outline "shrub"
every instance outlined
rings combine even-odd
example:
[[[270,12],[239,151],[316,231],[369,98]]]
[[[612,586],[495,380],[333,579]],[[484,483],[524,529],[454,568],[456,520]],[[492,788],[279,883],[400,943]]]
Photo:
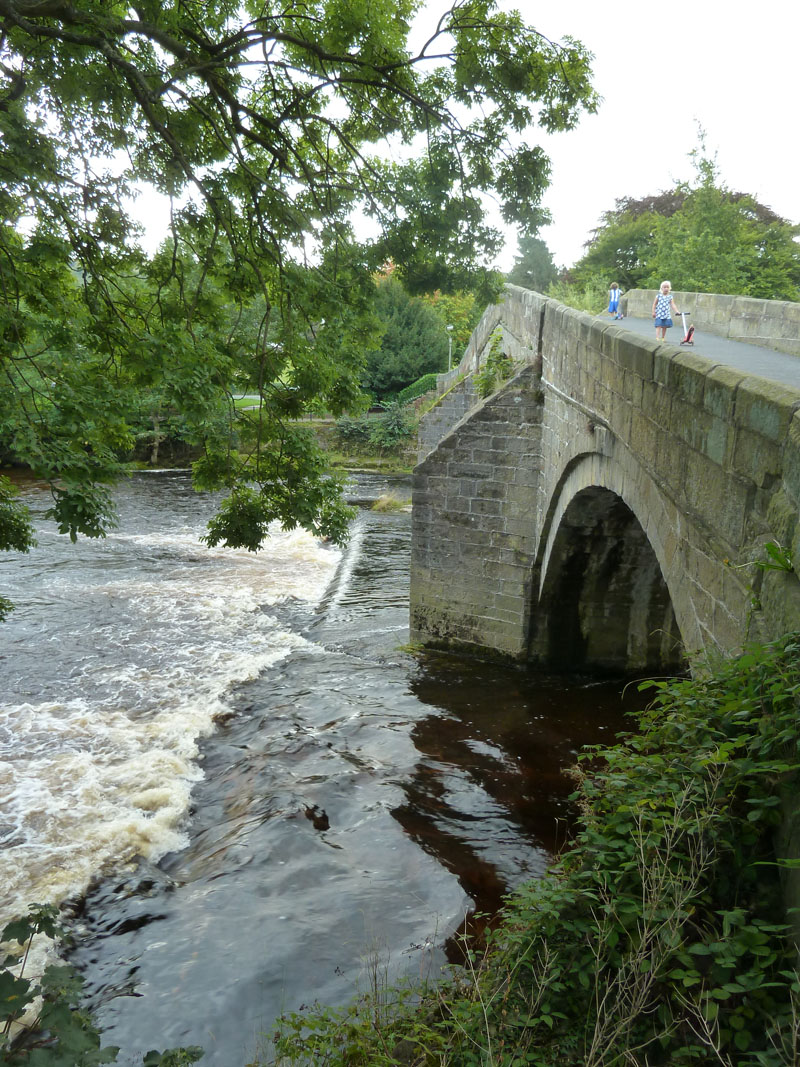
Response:
[[[437,384],[438,374],[432,373],[423,376],[416,381],[399,392],[397,399],[400,404],[405,404],[435,389]]]
[[[597,279],[593,279],[581,284],[564,281],[553,282],[546,295],[569,307],[592,314],[599,314],[608,308],[608,286],[603,282]]]
[[[335,434],[342,448],[350,453],[376,452],[383,454],[395,452],[408,444],[414,432],[414,423],[402,404],[396,401],[387,405],[384,413],[341,418],[336,424]]]
[[[502,382],[507,380],[514,374],[514,364],[510,357],[503,351],[503,338],[501,330],[497,330],[492,335],[489,352],[483,366],[474,376],[474,383],[479,397],[484,398],[492,394]]]
[[[414,430],[413,423],[402,405],[398,401],[389,405],[385,413],[374,417],[371,422],[369,441],[370,445],[381,453],[393,452],[406,445],[410,440]]]
[[[366,447],[369,443],[370,437],[370,419],[366,414],[358,417],[343,416],[336,422],[335,433],[340,444],[345,448],[354,449]]]

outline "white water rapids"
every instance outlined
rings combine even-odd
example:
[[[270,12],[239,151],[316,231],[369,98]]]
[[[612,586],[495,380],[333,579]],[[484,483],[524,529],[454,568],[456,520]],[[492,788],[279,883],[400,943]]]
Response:
[[[197,742],[214,730],[215,719],[227,713],[230,687],[253,678],[306,641],[280,624],[269,609],[290,599],[312,604],[322,597],[341,556],[302,531],[273,531],[261,553],[208,548],[198,541],[206,524],[194,498],[190,522],[180,524],[180,507],[188,492],[186,476],[154,476],[143,515],[140,474],[136,507],[128,507],[130,494],[120,489],[120,527],[103,540],[71,543],[44,521],[37,522],[39,545],[28,555],[7,552],[0,565],[0,583],[18,608],[0,629],[0,677],[4,696],[0,711],[0,926],[33,903],[57,903],[84,893],[92,878],[111,863],[119,865],[140,855],[152,861],[185,845],[183,824],[193,783],[202,776]],[[43,488],[26,487],[22,496],[38,516],[50,502]]]

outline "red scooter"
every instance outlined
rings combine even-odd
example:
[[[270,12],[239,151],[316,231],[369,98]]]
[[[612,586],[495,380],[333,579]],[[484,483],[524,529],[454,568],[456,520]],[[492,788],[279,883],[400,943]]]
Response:
[[[695,328],[693,324],[687,328],[686,321],[686,312],[681,311],[680,314],[682,319],[684,335],[680,342],[681,345],[693,345],[694,343],[693,337],[694,337]]]

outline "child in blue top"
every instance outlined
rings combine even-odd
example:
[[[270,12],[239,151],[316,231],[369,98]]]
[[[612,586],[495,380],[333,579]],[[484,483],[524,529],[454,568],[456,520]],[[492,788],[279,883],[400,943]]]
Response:
[[[615,319],[623,319],[620,307],[620,300],[622,293],[621,289],[617,283],[612,283],[610,287],[609,298],[608,312]]]
[[[671,293],[671,284],[668,280],[661,283],[660,289],[653,302],[652,313],[656,329],[656,337],[662,343],[665,339],[667,329],[673,326],[671,312],[680,315]]]

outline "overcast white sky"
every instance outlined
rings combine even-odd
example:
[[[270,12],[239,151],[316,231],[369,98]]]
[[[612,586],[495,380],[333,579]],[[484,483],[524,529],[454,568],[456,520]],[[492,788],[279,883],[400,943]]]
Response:
[[[603,212],[613,208],[617,197],[656,194],[694,176],[689,153],[696,145],[697,122],[706,130],[708,148],[716,154],[721,179],[731,190],[749,193],[790,221],[800,223],[800,3],[796,0],[700,0],[655,4],[590,2],[586,0],[552,0],[548,3],[503,0],[503,7],[517,7],[531,25],[554,41],[570,34],[595,54],[593,84],[604,100],[596,116],[584,116],[576,130],[544,139],[541,143],[552,159],[552,184],[544,200],[555,222],[541,233],[558,265],[571,266],[582,254],[582,247]],[[513,234],[500,267],[507,271],[516,252]]]

